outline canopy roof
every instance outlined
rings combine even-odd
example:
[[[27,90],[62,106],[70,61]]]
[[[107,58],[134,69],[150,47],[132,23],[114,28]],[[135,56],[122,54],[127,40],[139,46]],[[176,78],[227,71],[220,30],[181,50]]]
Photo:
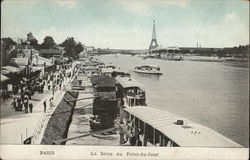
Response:
[[[7,77],[1,74],[1,82],[3,82],[10,79],[10,78]]]
[[[22,71],[23,69],[24,71],[24,69],[11,66],[4,66],[0,69],[4,70],[9,73],[18,73]]]
[[[61,55],[62,54],[62,50],[56,49],[42,49],[38,51],[40,52],[38,53],[43,54],[50,54]]]
[[[117,78],[117,80],[121,85],[123,88],[139,88],[143,90],[144,90],[144,86],[140,83],[133,79],[128,77],[119,77],[121,78]]]
[[[235,142],[225,137],[219,133],[211,129],[193,122],[189,120],[174,114],[161,110],[153,108],[142,106],[137,106],[135,107],[129,107],[125,108],[125,112],[126,111],[153,127],[165,135],[180,146],[183,147],[226,147],[230,148],[237,147],[243,147]],[[185,124],[181,125],[174,124],[178,120],[183,120]]]
[[[90,79],[92,84],[96,86],[97,87],[115,87],[116,85],[116,80],[114,78],[107,76],[95,76]]]
[[[160,66],[159,65],[149,64],[151,65],[147,64],[143,64],[145,65],[139,65],[135,67],[145,67],[156,68],[160,68]]]

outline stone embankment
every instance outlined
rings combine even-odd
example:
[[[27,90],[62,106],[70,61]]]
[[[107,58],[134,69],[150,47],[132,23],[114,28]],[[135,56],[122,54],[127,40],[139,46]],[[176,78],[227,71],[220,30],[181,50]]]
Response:
[[[53,144],[54,141],[59,140],[65,138],[67,138],[68,132],[69,127],[72,120],[72,114],[73,114],[76,103],[76,101],[66,102],[65,99],[69,100],[72,99],[77,99],[78,95],[78,92],[68,92],[70,91],[66,92],[64,96],[58,105],[51,117],[44,132],[43,139],[42,137],[41,144],[47,144],[45,145]],[[60,144],[66,144],[64,143],[66,142],[62,143]]]

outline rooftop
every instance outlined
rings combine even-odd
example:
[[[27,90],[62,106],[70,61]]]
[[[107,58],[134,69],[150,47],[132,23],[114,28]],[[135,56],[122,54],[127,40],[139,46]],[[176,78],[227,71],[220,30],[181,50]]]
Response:
[[[115,79],[108,76],[95,76],[91,78],[91,83],[97,87],[115,87],[116,85],[116,81]]]
[[[42,49],[38,51],[40,52],[38,53],[43,54],[62,54],[62,50],[56,49]]]
[[[1,68],[1,73],[3,71],[5,73],[18,73],[22,71],[23,69],[11,66],[4,66],[2,67]]]
[[[128,77],[119,77],[121,78],[117,78],[118,82],[120,83],[123,88],[136,88],[137,87],[143,90],[144,90],[144,86],[140,83],[133,79]]]
[[[125,112],[126,111],[153,127],[165,135],[180,146],[183,147],[225,147],[227,148],[242,147],[241,145],[235,142],[215,131],[211,129],[196,123],[177,115],[161,110],[154,108],[142,106],[138,106],[136,107],[129,107],[125,108]],[[181,125],[174,124],[178,120],[183,120],[185,124]]]

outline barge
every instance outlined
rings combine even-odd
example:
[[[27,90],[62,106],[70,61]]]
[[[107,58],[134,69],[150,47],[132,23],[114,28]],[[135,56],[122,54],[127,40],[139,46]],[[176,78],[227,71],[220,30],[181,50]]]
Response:
[[[114,121],[117,116],[118,112],[117,104],[116,91],[116,81],[114,78],[107,76],[95,76],[91,78],[91,82],[93,86],[94,90],[94,95],[95,97],[93,103],[93,117],[89,120],[91,129],[95,130],[102,129],[106,129],[114,126]]]
[[[135,80],[129,77],[119,77],[118,79],[117,77],[118,87],[118,98],[121,98],[121,103],[122,103],[124,107],[142,106],[146,106],[146,93],[144,88],[142,84],[141,84]]]
[[[119,126],[121,127],[120,134],[120,144],[122,145],[129,142],[133,146],[149,146],[172,147],[211,147],[234,148],[239,148],[244,147],[217,132],[211,129],[174,114],[154,108],[142,106],[135,107],[129,107],[119,110],[121,111],[120,122]]]

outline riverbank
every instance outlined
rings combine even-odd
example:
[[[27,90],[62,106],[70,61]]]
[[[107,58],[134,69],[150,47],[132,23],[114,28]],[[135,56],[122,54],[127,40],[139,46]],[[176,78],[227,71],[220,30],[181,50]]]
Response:
[[[234,59],[226,57],[209,56],[208,56],[192,55],[184,55],[184,60],[195,61],[213,62],[219,62],[232,63],[247,64],[248,62],[248,60],[246,59],[241,59],[243,60],[238,59]]]
[[[69,125],[70,125],[72,118],[73,111],[75,106],[75,102],[66,102],[65,99],[77,99],[78,95],[78,92],[66,92],[64,96],[61,100],[57,107],[51,116],[51,117],[44,132],[43,137],[41,141],[41,144],[54,144],[52,143],[56,140],[59,140],[67,137]]]

